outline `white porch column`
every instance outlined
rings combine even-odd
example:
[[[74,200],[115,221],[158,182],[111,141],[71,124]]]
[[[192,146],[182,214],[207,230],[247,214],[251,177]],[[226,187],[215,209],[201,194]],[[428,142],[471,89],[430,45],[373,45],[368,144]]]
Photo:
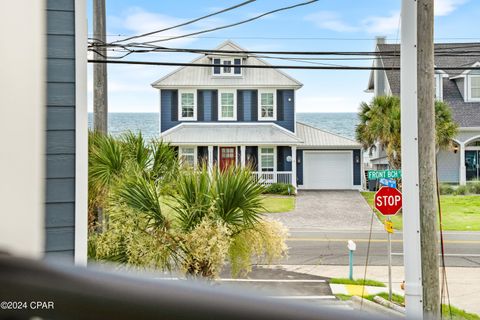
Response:
[[[243,146],[240,146],[241,164],[241,167],[244,168],[245,168],[246,162],[246,146],[242,145]]]
[[[460,155],[460,162],[459,181],[460,185],[466,185],[466,176],[465,157],[465,145],[464,143],[460,143],[459,149]]]
[[[295,194],[297,191],[297,148],[296,146],[292,146],[291,149],[292,157],[292,163],[291,161],[292,167],[292,184],[295,188]]]
[[[212,170],[213,168],[213,146],[208,146],[208,166],[209,170]]]

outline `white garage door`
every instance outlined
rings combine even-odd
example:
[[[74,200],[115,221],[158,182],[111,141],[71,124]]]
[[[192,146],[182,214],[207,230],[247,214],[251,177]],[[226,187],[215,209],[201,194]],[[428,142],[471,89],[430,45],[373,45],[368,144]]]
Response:
[[[353,179],[353,166],[352,153],[349,151],[344,152],[312,151],[304,151],[303,162],[303,189],[352,189]]]

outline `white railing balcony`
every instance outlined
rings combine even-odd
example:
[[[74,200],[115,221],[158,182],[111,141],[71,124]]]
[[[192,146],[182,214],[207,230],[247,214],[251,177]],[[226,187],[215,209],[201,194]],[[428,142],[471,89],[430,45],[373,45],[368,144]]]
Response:
[[[290,171],[273,171],[271,172],[252,172],[252,175],[254,175],[256,181],[257,181],[262,184],[269,185],[275,183],[293,184],[292,181],[292,172]]]

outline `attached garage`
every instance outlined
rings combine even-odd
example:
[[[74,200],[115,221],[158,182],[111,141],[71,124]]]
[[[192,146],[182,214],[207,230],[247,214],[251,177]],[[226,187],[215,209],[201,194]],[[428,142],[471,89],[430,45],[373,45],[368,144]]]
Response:
[[[297,123],[297,136],[304,141],[303,145],[298,147],[297,156],[297,184],[299,189],[304,190],[344,190],[361,189],[362,183],[362,176],[361,172],[362,168],[361,145],[355,141],[302,123]]]
[[[352,151],[309,151],[305,150],[303,158],[303,189],[310,189],[314,190],[323,189],[353,189],[353,168]]]

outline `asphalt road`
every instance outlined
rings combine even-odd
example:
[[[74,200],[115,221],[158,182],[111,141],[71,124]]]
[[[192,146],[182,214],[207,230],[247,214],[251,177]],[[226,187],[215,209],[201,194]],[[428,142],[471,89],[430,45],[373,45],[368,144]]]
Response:
[[[291,229],[288,241],[289,251],[288,258],[281,260],[277,264],[304,265],[348,265],[348,257],[347,240],[353,240],[357,245],[357,249],[354,255],[354,265],[364,265],[366,260],[368,246],[369,232],[359,231],[337,231],[333,232],[325,231]],[[444,232],[445,244],[445,255],[446,265],[452,267],[480,267],[480,232]],[[387,236],[385,231],[372,233],[369,256],[369,265],[387,265]],[[392,259],[393,265],[403,265],[403,244],[401,232],[395,232],[392,237]]]

